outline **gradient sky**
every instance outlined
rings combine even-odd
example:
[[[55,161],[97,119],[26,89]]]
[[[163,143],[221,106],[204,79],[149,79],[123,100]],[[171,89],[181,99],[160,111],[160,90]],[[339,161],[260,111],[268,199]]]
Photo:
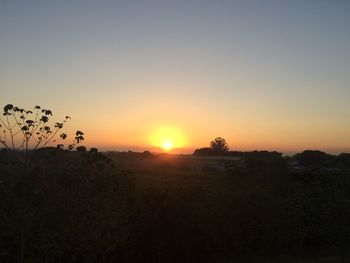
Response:
[[[333,151],[350,150],[350,1],[295,1],[227,1],[162,0],[156,1],[32,1],[0,0],[0,104],[12,103],[24,107],[31,107],[38,104],[53,110],[57,118],[69,114],[73,118],[67,129],[78,128],[86,132],[87,146],[93,145],[105,149],[152,149],[152,136],[165,127],[173,127],[183,138],[181,152],[191,152],[194,148],[208,145],[210,140],[217,136],[225,137],[232,149],[274,149],[282,151],[291,151],[309,148]]]

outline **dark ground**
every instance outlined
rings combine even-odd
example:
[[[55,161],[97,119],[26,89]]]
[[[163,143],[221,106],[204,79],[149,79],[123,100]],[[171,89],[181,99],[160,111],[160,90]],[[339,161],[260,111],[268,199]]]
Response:
[[[315,165],[307,165],[300,169],[290,168],[290,159],[275,155],[252,154],[238,160],[197,160],[189,156],[180,156],[125,153],[67,152],[62,150],[49,149],[30,154],[27,163],[22,153],[0,152],[0,262],[338,262],[347,261],[350,243],[350,192],[349,169],[334,160]]]

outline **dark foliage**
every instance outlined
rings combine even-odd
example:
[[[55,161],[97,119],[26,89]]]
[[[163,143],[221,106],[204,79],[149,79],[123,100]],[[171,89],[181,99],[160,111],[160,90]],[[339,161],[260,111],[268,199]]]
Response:
[[[324,165],[328,162],[332,161],[334,158],[335,157],[331,155],[321,151],[315,150],[307,150],[300,153],[295,156],[296,159],[301,165],[306,166],[320,166]]]
[[[216,152],[210,148],[208,147],[204,148],[196,149],[193,154],[193,155],[202,156],[213,156],[217,155],[217,152]]]
[[[273,151],[274,152],[264,151],[254,151],[252,152],[248,152],[244,153],[243,157],[243,161],[244,161],[247,168],[264,169],[268,167],[269,168],[278,169],[282,169],[286,167],[286,160],[283,158],[281,153]]]
[[[333,170],[328,161],[317,162],[317,166],[296,174],[286,168],[288,160],[279,153],[265,151],[244,153],[243,158],[229,164],[226,172],[218,172],[213,169],[205,172],[191,170],[183,157],[178,160],[167,155],[153,155],[149,152],[139,153],[126,152],[102,154],[95,147],[89,151],[72,152],[52,147],[30,152],[28,165],[23,153],[5,150],[0,152],[0,262],[298,262],[298,259],[328,257],[330,262],[346,257],[350,247],[350,179],[347,164],[349,155],[343,154],[332,159]]]
[[[203,147],[205,148],[200,148],[195,150],[193,154],[193,155],[198,156],[225,156],[238,157],[242,157],[245,153],[246,152],[236,151],[231,151],[219,152],[215,151],[212,149],[208,147]]]

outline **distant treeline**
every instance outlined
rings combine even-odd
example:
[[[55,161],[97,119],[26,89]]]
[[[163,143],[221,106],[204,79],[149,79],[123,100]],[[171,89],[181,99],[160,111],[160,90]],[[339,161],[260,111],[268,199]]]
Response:
[[[306,150],[300,153],[298,153],[292,156],[285,156],[284,158],[282,153],[275,151],[224,151],[219,152],[212,149],[212,148],[207,147],[205,148],[196,149],[193,154],[195,156],[228,156],[246,158],[274,159],[283,158],[289,161],[296,161],[299,165],[304,166],[318,166],[341,167],[350,167],[350,153],[342,153],[338,155],[334,155],[330,154],[317,150]]]
[[[193,155],[200,156],[235,156],[239,157],[243,156],[245,152],[239,151],[216,151],[209,147],[203,147],[205,148],[200,148],[195,150],[193,154]]]

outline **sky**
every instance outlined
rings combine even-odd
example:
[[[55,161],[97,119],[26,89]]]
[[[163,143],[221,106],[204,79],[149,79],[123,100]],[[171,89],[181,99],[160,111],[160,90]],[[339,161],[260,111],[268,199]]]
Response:
[[[165,143],[172,144],[173,151],[188,153],[199,147],[206,147],[213,138],[220,136],[225,138],[232,150],[275,150],[286,152],[308,149],[319,149],[333,152],[350,151],[350,0],[314,1],[283,0],[269,1],[190,0],[128,1],[79,1],[33,1],[0,0],[0,106],[10,103],[28,108],[38,105],[51,109],[58,120],[69,114],[73,118],[66,127],[69,132],[78,129],[85,131],[86,145],[106,150],[153,150]]]

